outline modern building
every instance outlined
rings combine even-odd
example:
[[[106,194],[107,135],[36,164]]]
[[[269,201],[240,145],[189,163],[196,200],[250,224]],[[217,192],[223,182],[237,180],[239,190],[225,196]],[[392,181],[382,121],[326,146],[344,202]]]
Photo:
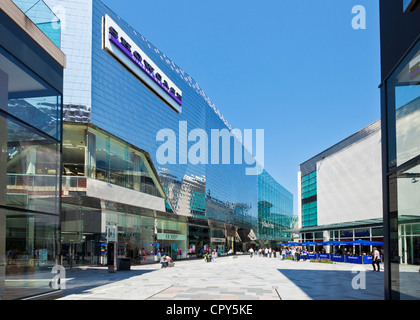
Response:
[[[26,15],[20,10],[18,1],[2,0],[0,4],[0,192],[0,300],[48,297],[55,296],[59,290],[51,283],[54,276],[53,269],[59,262],[60,193],[61,187],[60,178],[61,158],[63,69],[65,65],[65,56],[58,48],[55,36],[60,33],[58,21],[51,18],[55,16],[42,1],[38,1],[37,9],[50,16],[50,27],[41,31],[30,11]]]
[[[299,165],[298,178],[298,227],[294,232],[300,233],[302,241],[322,242],[327,241],[350,241],[362,239],[372,241],[383,241],[382,196],[381,121],[378,120]],[[357,247],[348,249],[362,250],[366,253],[372,251],[370,247]],[[338,248],[326,247],[330,251]]]
[[[166,253],[178,259],[197,257],[211,248],[223,255],[230,250],[242,251],[251,246],[273,245],[290,237],[284,230],[289,229],[293,216],[293,196],[256,163],[250,152],[241,144],[246,132],[233,131],[228,122],[210,100],[196,81],[161,51],[99,0],[45,0],[48,5],[62,14],[61,46],[67,57],[67,65],[64,75],[64,114],[62,223],[63,264],[106,264],[108,243],[117,243],[117,255],[135,262],[154,262],[160,254]],[[260,175],[248,171],[258,168]]]
[[[420,254],[420,181],[420,134],[419,130],[420,108],[420,0],[380,0],[381,36],[381,103],[382,137],[383,199],[384,233],[386,254],[385,267],[385,293],[387,299],[420,299],[420,280],[419,276]]]

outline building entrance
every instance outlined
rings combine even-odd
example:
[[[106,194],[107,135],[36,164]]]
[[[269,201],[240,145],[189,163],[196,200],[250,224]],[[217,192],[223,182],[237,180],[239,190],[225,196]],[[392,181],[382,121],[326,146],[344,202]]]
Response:
[[[158,245],[159,247],[158,252],[160,257],[164,255],[170,256],[173,260],[181,259],[183,254],[182,249],[176,242],[167,242],[165,243],[159,243]]]

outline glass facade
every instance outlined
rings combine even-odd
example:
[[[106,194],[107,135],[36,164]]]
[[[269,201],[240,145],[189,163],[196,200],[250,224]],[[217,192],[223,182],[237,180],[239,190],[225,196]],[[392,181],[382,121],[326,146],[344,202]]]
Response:
[[[317,180],[316,171],[306,175],[301,178],[301,183],[302,205],[302,227],[308,227],[317,225]]]
[[[129,214],[141,215],[146,206],[143,201],[133,202],[107,198],[103,195],[91,196],[89,184],[103,182],[129,190],[134,197],[154,196],[164,203],[164,207],[155,211],[154,242],[146,242],[145,251],[154,253],[171,252],[179,258],[195,258],[200,251],[217,250],[222,254],[232,250],[245,250],[250,245],[257,246],[259,241],[279,241],[287,236],[283,230],[289,227],[293,212],[293,196],[266,172],[261,175],[246,175],[246,169],[257,166],[256,162],[248,164],[251,154],[244,148],[237,159],[237,146],[243,147],[241,139],[231,134],[231,126],[194,80],[162,52],[102,3],[98,0],[71,1],[67,0],[44,0],[49,6],[62,5],[66,12],[66,27],[62,34],[61,43],[68,60],[64,76],[64,152],[63,205],[69,212],[63,220],[63,230],[74,235],[67,243],[76,242],[80,252],[88,252],[87,239],[94,238],[99,248],[106,234],[103,223],[107,218],[103,208],[105,202],[118,204]],[[176,112],[117,60],[103,47],[104,19],[107,15],[125,32],[132,42],[142,50],[150,59],[182,92],[182,110]],[[164,145],[168,146],[165,156],[172,150],[176,151],[175,161],[162,161],[158,156],[159,149]],[[83,220],[85,209],[91,220],[102,221],[102,226],[99,230]],[[197,145],[197,132],[206,139],[202,149],[194,149]],[[158,138],[159,133],[170,131],[176,139],[165,136],[165,142]],[[227,141],[221,136],[212,136],[213,131],[230,133]],[[69,122],[81,122],[89,125],[82,130]],[[114,221],[115,228],[123,228],[124,220]],[[85,228],[83,240],[74,230]],[[229,141],[228,154],[224,153],[224,144]],[[171,218],[177,221],[165,225]],[[214,154],[220,155],[217,159],[214,164]],[[137,237],[134,242],[139,244],[141,239]],[[136,223],[144,223],[135,219]]]
[[[418,182],[420,178],[420,133],[419,129],[420,109],[420,42],[418,42],[386,81],[386,103],[387,115],[386,131],[388,142],[387,147],[388,151],[387,160],[387,180],[389,192],[388,199],[390,226],[390,273],[392,278],[391,287],[392,291],[398,294],[400,299],[420,299],[419,287],[418,268],[420,264],[420,237],[419,233],[420,225],[420,187]]]
[[[62,224],[62,240],[64,261],[65,265],[106,264],[107,231],[111,225],[117,229],[118,253],[119,257],[130,258],[135,263],[155,262],[156,251],[159,251],[159,243],[160,235],[168,232],[171,228],[160,220],[156,231],[155,224],[156,216],[153,211],[143,208],[144,204],[139,203],[139,207],[115,202],[105,196],[90,197],[88,182],[94,180],[125,188],[112,191],[117,198],[125,199],[124,195],[128,190],[149,195],[162,201],[165,195],[162,187],[157,179],[155,169],[151,167],[149,156],[141,150],[90,124],[64,123],[63,146],[63,177],[62,181],[63,197]],[[185,246],[179,245],[185,253]]]
[[[235,137],[231,138],[230,159],[223,158],[221,138],[219,148],[220,154],[219,165],[201,163],[195,164],[182,159],[184,149],[188,153],[196,141],[187,140],[183,146],[182,135],[189,135],[193,129],[202,129],[208,136],[208,150],[211,150],[211,131],[231,129],[230,125],[196,82],[183,70],[172,61],[167,56],[100,2],[93,0],[92,37],[92,99],[91,122],[124,140],[148,152],[156,168],[167,197],[167,211],[183,216],[222,222],[259,233],[259,207],[260,196],[264,193],[262,185],[267,186],[264,197],[268,198],[269,189],[273,192],[273,203],[276,207],[275,215],[292,216],[292,201],[290,193],[273,180],[270,184],[259,184],[262,180],[256,176],[245,174],[246,165],[244,160],[246,149],[242,155],[242,164],[235,164],[234,151]],[[183,100],[182,112],[177,114],[125,69],[102,48],[102,19],[107,13],[128,35],[182,91]],[[161,143],[156,137],[158,132],[163,129],[168,129],[174,132],[177,138],[172,147],[177,151],[177,164],[159,163],[156,154]],[[276,227],[274,239],[282,236],[280,229]],[[278,194],[284,194],[283,201]]]
[[[0,300],[16,299],[50,293],[56,290],[51,284],[53,277],[52,270],[59,262],[59,239],[60,185],[61,147],[61,120],[62,104],[61,83],[48,83],[40,74],[33,71],[34,65],[25,64],[20,60],[21,52],[9,52],[17,44],[24,46],[38,46],[26,35],[16,38],[6,34],[11,30],[16,30],[16,26],[2,16],[0,23],[2,34],[0,41],[0,147],[2,151],[0,155],[0,261]],[[46,74],[54,72],[52,58],[48,66],[42,72]],[[33,60],[40,58],[34,55]]]
[[[149,156],[142,151],[98,128],[95,128],[91,125],[71,123],[64,123],[63,151],[63,175],[69,177],[68,182],[72,181],[71,177],[87,177],[114,184],[122,187],[156,196],[164,197],[164,193],[155,175],[154,169],[150,164]]]
[[[283,187],[264,169],[258,176],[258,233],[259,239],[279,242],[291,240],[291,234],[284,231],[293,229],[293,218],[290,214],[293,210],[292,204],[293,198],[292,194]]]

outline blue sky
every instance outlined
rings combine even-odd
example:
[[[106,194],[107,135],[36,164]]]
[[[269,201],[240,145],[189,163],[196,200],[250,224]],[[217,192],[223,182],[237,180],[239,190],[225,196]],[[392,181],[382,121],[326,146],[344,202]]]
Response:
[[[380,118],[380,96],[378,88],[380,77],[379,1],[375,0],[213,0],[101,0],[195,79],[234,128],[243,129],[264,129],[265,137],[264,165],[271,175],[294,195],[294,212],[297,213],[297,177],[298,165]],[[366,29],[352,29],[352,7],[362,5],[366,10]]]

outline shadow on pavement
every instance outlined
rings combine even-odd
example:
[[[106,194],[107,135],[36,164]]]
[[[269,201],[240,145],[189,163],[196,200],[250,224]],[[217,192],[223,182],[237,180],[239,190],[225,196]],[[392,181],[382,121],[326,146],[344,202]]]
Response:
[[[107,269],[101,268],[97,269],[93,268],[88,270],[80,270],[76,269],[66,270],[65,281],[65,285],[63,291],[63,297],[73,294],[82,294],[90,289],[106,285],[119,281],[125,280],[134,277],[140,276],[157,270],[138,270],[118,271],[114,273],[110,273]]]
[[[354,271],[346,270],[304,270],[276,269],[291,281],[313,300],[384,300],[384,272],[362,271],[355,269]],[[279,293],[287,299],[287,292],[282,293],[279,287]]]

